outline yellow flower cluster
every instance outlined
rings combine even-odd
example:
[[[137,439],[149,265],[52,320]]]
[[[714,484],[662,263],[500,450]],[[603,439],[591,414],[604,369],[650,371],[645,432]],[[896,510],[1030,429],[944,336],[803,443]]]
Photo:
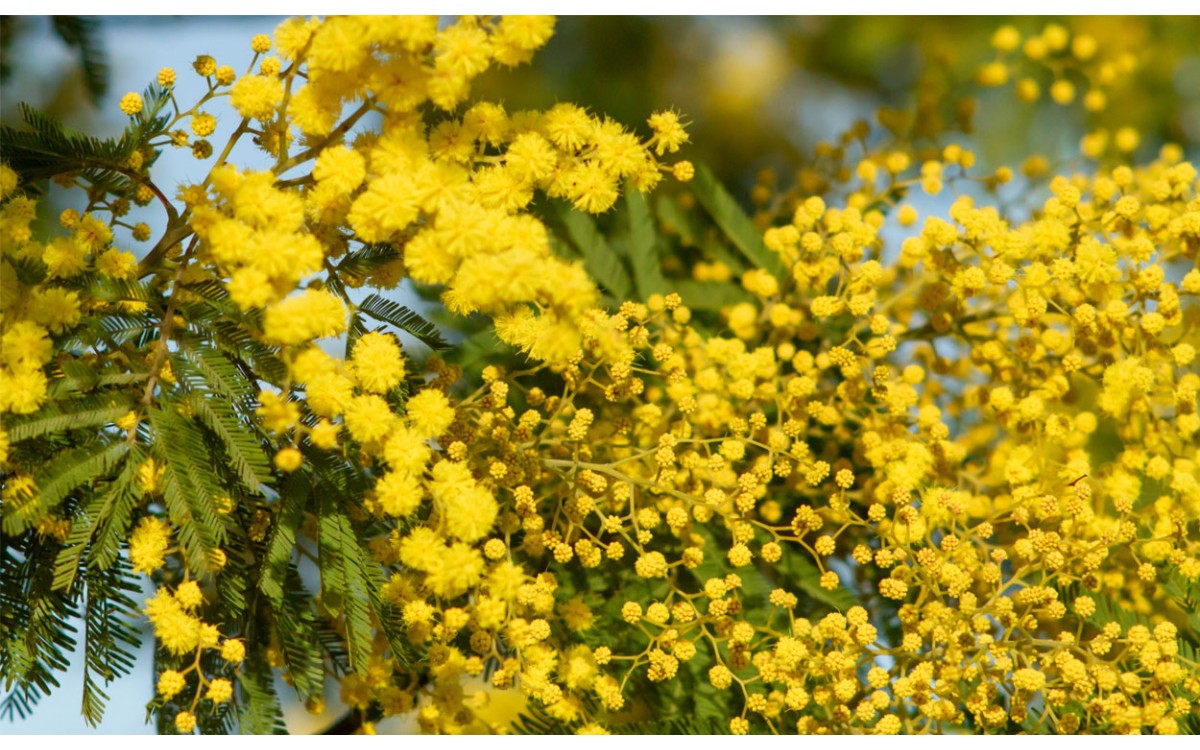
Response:
[[[1092,116],[1109,108],[1111,91],[1125,84],[1140,64],[1135,52],[1115,48],[1086,33],[1073,33],[1060,23],[1049,23],[1037,34],[1024,38],[1014,26],[1004,25],[993,34],[991,43],[998,57],[978,70],[977,80],[984,87],[1001,87],[1015,79],[1015,92],[1022,101],[1035,102],[1045,92],[1054,103],[1064,106],[1072,105],[1080,97],[1079,80],[1087,84],[1081,98],[1084,109]],[[1128,155],[1138,148],[1142,138],[1132,126],[1124,126],[1111,133],[1107,128],[1097,128],[1084,136],[1082,149],[1086,156],[1098,158],[1111,151]]]
[[[302,279],[321,270],[325,256],[324,248],[312,234],[304,231],[305,214],[303,200],[292,192],[276,189],[274,175],[269,172],[244,174],[231,166],[225,165],[213,170],[209,178],[216,199],[210,203],[202,192],[192,196],[192,227],[203,242],[201,253],[212,260],[221,275],[228,277],[229,296],[243,309],[265,307],[280,300],[295,288]],[[286,310],[285,316],[294,318],[296,310]],[[310,309],[306,302],[299,309]]]
[[[1153,164],[1053,180],[1051,198],[1019,224],[965,197],[891,246],[883,240],[889,214],[866,206],[893,201],[899,187],[973,165],[973,157],[955,145],[910,179],[909,161],[890,152],[868,155],[894,175],[881,187],[859,168],[860,186],[836,209],[817,198],[795,199],[787,223],[768,229],[763,242],[784,260],[785,277],[749,270],[741,281],[756,300],[726,309],[730,337],[706,335],[674,296],[592,315],[559,396],[489,367],[483,388],[460,403],[433,476],[454,474],[488,501],[466,508],[484,522],[483,558],[463,556],[459,587],[445,586],[434,566],[454,537],[439,510],[425,526],[380,541],[380,561],[397,569],[385,593],[405,610],[413,640],[436,654],[432,700],[419,714],[427,731],[488,727],[483,716],[463,724],[464,680],[494,659],[493,689],[516,688],[556,719],[591,732],[626,704],[620,686],[640,674],[651,683],[671,682],[694,659],[718,691],[735,687],[742,708],[728,728],[844,732],[940,731],[966,723],[988,732],[1025,722],[1056,731],[1178,731],[1195,710],[1200,665],[1181,653],[1170,617],[1181,615],[1157,580],[1167,574],[1200,581],[1200,544],[1190,531],[1200,520],[1194,326],[1200,272],[1188,270],[1200,252],[1196,170],[1171,147]],[[607,615],[562,581],[589,570],[648,583]],[[1096,595],[1154,618],[1156,639],[1097,616]],[[814,569],[813,588],[770,590],[766,606],[747,603],[746,578],[784,579]],[[845,607],[814,622],[795,613],[801,599]],[[594,633],[597,617],[620,618],[631,630]],[[1094,455],[1099,436],[1119,446],[1112,462]],[[913,227],[919,217],[911,208],[896,211],[899,226]],[[354,682],[359,702],[374,694]],[[898,626],[882,618],[896,606]]]
[[[866,186],[839,209],[812,198],[798,202],[789,223],[768,230],[765,242],[785,259],[785,279],[748,271],[742,283],[758,300],[727,309],[731,337],[708,336],[690,325],[691,313],[671,297],[624,305],[603,329],[621,332],[631,359],[612,362],[598,339],[586,337],[559,397],[488,370],[484,388],[459,404],[461,418],[439,442],[448,447],[433,476],[453,468],[468,488],[482,481],[501,505],[474,506],[493,537],[461,576],[464,588],[446,588],[423,568],[445,549],[443,521],[389,539],[380,560],[401,563],[386,592],[423,625],[409,634],[439,656],[428,727],[451,732],[463,700],[457,677],[496,659],[495,689],[514,685],[558,720],[589,728],[625,705],[619,685],[640,674],[653,683],[670,681],[694,659],[717,690],[736,688],[742,708],[729,727],[822,732],[940,730],[965,723],[997,732],[1027,719],[1034,699],[1049,707],[1036,723],[1057,731],[1177,731],[1194,709],[1200,666],[1180,654],[1172,622],[1160,619],[1153,638],[1108,620],[1094,629],[1095,594],[1158,618],[1173,607],[1156,580],[1168,573],[1200,581],[1200,543],[1190,531],[1200,519],[1194,326],[1197,271],[1173,271],[1200,253],[1196,171],[1169,148],[1153,165],[1053,181],[1053,195],[1030,220],[1016,224],[963,198],[890,250],[880,237],[888,216],[854,207],[875,188]],[[631,629],[588,636],[597,619],[584,598],[554,596],[564,578],[588,571],[629,571],[650,584],[614,611]],[[812,622],[795,612],[800,596],[822,602],[871,601],[873,593],[898,605],[899,627],[884,635],[885,622],[858,604]],[[747,604],[746,577],[787,580],[805,565],[820,573],[819,589],[769,591],[767,606]],[[1093,455],[1098,433],[1121,446],[1111,464]]]
[[[159,675],[155,691],[160,700],[169,701],[188,691],[190,700],[187,708],[176,713],[173,725],[180,734],[191,734],[196,726],[196,709],[202,700],[210,701],[212,706],[228,702],[233,695],[233,683],[226,677],[207,677],[201,661],[206,651],[212,651],[228,664],[236,666],[245,658],[245,648],[241,640],[221,639],[217,627],[202,621],[196,613],[204,602],[204,594],[195,580],[186,580],[178,585],[173,592],[161,587],[146,603],[144,612],[154,628],[156,640],[174,656],[192,656],[191,664],[182,669],[165,669]],[[191,684],[190,676],[194,673],[196,685]]]
[[[279,364],[278,377],[252,373],[246,418],[273,446],[274,492],[336,462],[365,483],[349,514],[385,577],[377,597],[400,618],[414,661],[378,632],[366,665],[340,678],[344,703],[387,716],[413,712],[425,732],[504,731],[513,717],[488,713],[504,698],[586,734],[647,717],[639,691],[669,698],[688,688],[721,708],[729,732],[890,733],[926,731],[1180,732],[1200,709],[1200,664],[1178,632],[1189,616],[1171,590],[1200,582],[1200,379],[1194,367],[1200,327],[1200,179],[1174,145],[1149,164],[1054,177],[1048,198],[1015,211],[984,203],[1014,175],[1007,167],[976,177],[976,154],[955,143],[933,149],[857,126],[836,146],[824,145],[791,192],[757,191],[766,267],[741,271],[712,259],[692,268],[695,282],[727,282],[741,300],[707,316],[671,292],[601,310],[599,289],[581,265],[562,260],[532,205],[538,193],[596,214],[611,208],[623,189],[651,190],[667,172],[686,183],[695,167],[659,162],[689,140],[676,112],[652,114],[648,139],[570,103],[522,113],[470,99],[471,82],[490,67],[523,64],[554,30],[551,18],[411,18],[292,20],[250,44],[261,67],[240,77],[207,55],[193,65],[211,89],[195,107],[174,117],[204,139],[218,127],[199,107],[225,94],[242,119],[204,181],[180,189],[183,210],[144,265],[171,284],[164,317],[136,369],[139,406],[110,424],[135,447],[156,391],[178,386],[169,359],[197,354],[181,305],[222,305],[249,333],[235,342]],[[33,204],[0,166],[3,314],[0,414],[30,414],[47,402],[54,353],[96,308],[142,313],[137,301],[82,296],[73,285],[84,273],[129,280],[138,270],[94,213],[63,212],[66,235],[43,245],[32,239]],[[147,458],[131,475],[142,496],[128,540],[132,568],[161,582],[144,610],[164,651],[191,664],[159,675],[159,704],[176,703],[175,728],[192,733],[201,701],[231,701],[234,683],[210,670],[214,653],[231,666],[244,660],[245,646],[204,620],[212,574],[224,568],[224,551],[206,569],[171,545],[192,522],[174,508],[165,522],[156,500],[178,471]],[[391,332],[368,330],[346,287],[391,288],[403,280],[440,286],[449,312],[487,317],[497,337],[524,353],[528,370],[486,366],[474,392],[457,390],[463,371],[433,355],[420,363]],[[1051,96],[1064,105],[1075,96],[1064,70],[1095,77],[1087,108],[1133,63],[1104,60],[1095,43],[1053,24],[1025,42],[1007,26],[993,40],[1002,57],[979,73],[984,85],[1005,84],[1014,51],[1055,73]],[[312,533],[306,515],[280,533],[284,503],[212,499],[256,543]],[[275,165],[253,173],[226,163],[234,143],[250,132]],[[5,513],[36,507],[38,492],[30,476],[5,477]],[[925,221],[904,197],[914,188],[938,196],[948,185],[965,190]],[[180,402],[178,418],[214,420],[201,403]],[[316,341],[346,334],[346,358],[332,356]],[[44,528],[63,540],[70,525],[46,515]],[[190,136],[180,130],[156,134],[182,148]],[[322,607],[357,628],[331,596]],[[1137,624],[1118,622],[1115,605],[1135,613]],[[289,668],[272,644],[269,664]]]
[[[1014,26],[1003,26],[992,35],[991,43],[999,58],[981,68],[978,75],[979,81],[983,86],[1004,86],[1014,71],[1023,71],[1016,84],[1018,96],[1025,101],[1034,101],[1041,95],[1042,87],[1038,79],[1046,72],[1054,78],[1047,88],[1050,97],[1056,104],[1069,105],[1076,99],[1076,86],[1070,79],[1076,75],[1088,81],[1090,87],[1083,97],[1084,108],[1092,112],[1103,110],[1109,102],[1105,91],[1137,68],[1137,58],[1128,52],[1114,56],[1091,35],[1084,33],[1073,35],[1063,24],[1049,23],[1037,34],[1024,39]],[[1010,55],[1015,55],[1017,59],[1009,60]]]
[[[17,175],[6,165],[0,165],[0,243],[4,256],[0,263],[0,313],[4,324],[3,337],[0,344],[0,414],[31,414],[47,400],[47,379],[43,369],[52,360],[54,347],[51,337],[69,332],[84,319],[85,312],[79,292],[71,288],[72,281],[84,274],[97,273],[104,277],[118,280],[131,278],[138,265],[132,254],[112,246],[113,236],[110,227],[95,214],[70,211],[63,214],[61,224],[72,233],[44,244],[34,239],[31,224],[35,218],[36,205],[33,199],[17,193]],[[39,281],[28,284],[17,272],[18,265],[32,264],[37,270]]]
[[[569,200],[582,210],[599,213],[613,206],[625,180],[641,191],[652,189],[670,169],[655,157],[676,152],[688,137],[677,115],[667,111],[650,117],[652,136],[644,141],[621,125],[565,103],[545,111],[508,113],[501,105],[482,101],[458,113],[473,79],[493,64],[519,65],[550,37],[554,19],[538,17],[465,18],[439,31],[435,17],[378,19],[334,18],[322,22],[293,20],[276,30],[276,47],[288,66],[269,74],[243,76],[229,89],[231,103],[245,118],[234,138],[261,122],[260,145],[278,159],[271,172],[245,173],[220,162],[202,184],[182,190],[199,245],[198,258],[208,263],[241,309],[266,308],[264,338],[274,344],[294,345],[343,331],[344,317],[330,299],[285,299],[301,282],[343,256],[349,248],[338,227],[349,227],[358,241],[391,247],[403,259],[374,274],[380,286],[391,287],[405,274],[420,283],[445,285],[445,305],[458,314],[482,312],[497,318],[499,335],[542,361],[564,362],[579,347],[578,322],[599,300],[594,283],[581,268],[552,253],[545,226],[526,211],[537,192]],[[193,110],[192,131],[204,137],[214,131],[212,116]],[[379,127],[347,135],[370,112],[380,116]],[[422,114],[428,105],[449,114],[430,126]],[[293,155],[288,145],[297,129],[309,147]],[[312,164],[309,175],[282,179],[302,164]]]

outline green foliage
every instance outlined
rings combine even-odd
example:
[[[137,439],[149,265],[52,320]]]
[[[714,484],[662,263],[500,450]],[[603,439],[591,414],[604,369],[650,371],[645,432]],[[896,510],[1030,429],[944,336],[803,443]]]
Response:
[[[404,306],[375,294],[371,294],[356,307],[359,311],[381,322],[387,323],[415,337],[434,351],[444,351],[450,347],[434,324],[426,320],[415,312]]]
[[[582,257],[585,269],[615,300],[628,299],[633,289],[633,283],[623,263],[597,228],[595,220],[565,203],[554,203],[556,217],[561,223],[574,249]]]
[[[122,192],[128,189],[131,180],[141,180],[135,171],[126,166],[128,159],[146,143],[151,134],[162,130],[168,121],[168,114],[163,111],[169,103],[168,90],[154,83],[143,92],[144,107],[118,139],[101,139],[72,130],[24,103],[19,104],[21,116],[28,129],[20,130],[7,126],[0,128],[4,159],[25,183],[36,183],[44,179],[66,173],[77,173],[93,184],[109,192]]]
[[[95,428],[113,422],[127,413],[133,402],[125,393],[112,396],[100,396],[92,395],[50,401],[40,410],[29,416],[12,419],[8,426],[10,440],[14,442],[65,432],[69,429]]]
[[[134,666],[134,652],[142,640],[134,624],[139,616],[137,607],[131,595],[140,591],[127,562],[120,560],[116,564],[103,568],[93,567],[88,569],[86,577],[86,593],[83,604],[84,628],[84,669],[82,703],[82,713],[86,721],[94,727],[101,721],[109,698],[99,681],[106,686],[116,678],[130,673]]]
[[[226,491],[214,469],[221,465],[211,451],[202,433],[175,411],[176,405],[168,403],[165,408],[153,408],[148,414],[157,438],[153,445],[155,458],[163,467],[162,490],[169,518],[179,531],[179,541],[190,568],[198,575],[206,576],[213,573],[212,556],[226,541],[226,529],[217,512],[217,501]]]
[[[99,104],[102,96],[108,91],[109,69],[107,55],[99,39],[100,31],[98,19],[80,16],[52,16],[54,32],[69,46],[78,50],[85,85],[93,104]]]
[[[53,588],[57,590],[70,590],[80,570],[80,562],[93,539],[88,558],[90,569],[105,570],[117,562],[120,542],[128,525],[133,503],[132,483],[137,464],[127,459],[122,470],[102,491],[97,491],[86,505],[73,518],[65,543],[55,558]]]
[[[1153,632],[1155,625],[1148,616],[1130,610],[1122,606],[1118,601],[1107,595],[1089,592],[1096,604],[1095,612],[1085,619],[1099,628],[1110,621],[1120,624],[1123,635],[1134,625],[1142,625]],[[1177,639],[1179,655],[1193,663],[1200,663],[1200,650],[1184,634],[1192,632],[1190,626],[1185,624],[1181,635]],[[1190,615],[1195,614],[1194,610],[1184,610]]]
[[[258,587],[276,607],[281,605],[285,594],[285,581],[291,569],[291,562],[297,542],[297,535],[310,497],[307,476],[297,473],[285,483],[266,549],[266,556],[262,564]]]
[[[76,489],[91,483],[109,472],[127,452],[128,446],[122,443],[97,439],[85,445],[58,453],[34,475],[34,483],[37,488],[36,495],[20,507],[6,511],[3,521],[3,534],[14,536],[22,534],[31,528],[53,507],[57,505]]]
[[[655,220],[645,195],[635,189],[627,189],[625,193],[625,206],[628,225],[628,252],[638,299],[644,300],[653,294],[665,294],[670,290],[662,272],[660,253],[661,244],[656,229]]]
[[[725,713],[714,713],[683,714],[666,717],[633,719],[621,713],[610,716],[607,726],[612,734],[647,735],[707,735],[724,734],[728,732],[728,721]],[[573,735],[579,727],[578,722],[566,722],[549,715],[546,709],[535,703],[529,703],[524,710],[512,723],[511,729],[514,734],[525,735]]]
[[[67,594],[51,590],[51,578],[54,547],[37,539],[31,534],[23,534],[15,538],[6,534],[6,541],[0,554],[0,641],[0,688],[5,696],[0,701],[0,718],[11,720],[28,716],[38,701],[59,686],[55,674],[64,671],[69,665],[67,654],[75,650],[77,628],[73,623],[78,614],[78,592]]]
[[[717,179],[707,166],[698,163],[692,185],[692,191],[717,224],[754,268],[769,270],[778,280],[785,276],[782,260],[765,247],[759,230],[741,208],[739,204]]]
[[[323,694],[325,677],[325,660],[318,641],[319,621],[312,608],[311,597],[306,590],[295,567],[289,566],[287,579],[288,587],[286,593],[275,605],[277,617],[274,630],[279,646],[293,683],[302,699],[313,695],[319,697]]]
[[[82,16],[51,16],[51,24],[54,32],[67,46],[76,50],[79,56],[84,85],[93,104],[99,104],[102,96],[108,91],[109,67],[106,52],[100,41],[100,25],[98,19]],[[8,81],[14,68],[11,52],[17,29],[18,19],[13,16],[1,16],[0,21],[0,81]]]
[[[279,697],[275,690],[273,673],[263,654],[251,651],[237,678],[239,717],[238,725],[240,732],[248,734],[287,734]]]
[[[711,281],[676,281],[673,288],[681,297],[684,304],[693,309],[711,312],[717,311],[724,307],[748,301],[752,299],[751,295],[739,287],[727,283]]]

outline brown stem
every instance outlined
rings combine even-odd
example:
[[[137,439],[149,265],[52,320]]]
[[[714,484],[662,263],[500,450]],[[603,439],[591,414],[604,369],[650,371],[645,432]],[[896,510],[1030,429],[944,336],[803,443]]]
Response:
[[[164,315],[155,358],[150,368],[150,376],[147,382],[140,404],[141,409],[148,407],[153,399],[153,391],[159,380],[162,367],[166,359],[168,348],[168,343],[174,327],[174,321],[183,275],[191,255],[199,239],[194,237],[180,261],[176,270],[172,289]]]
[[[284,161],[275,168],[276,174],[282,174],[294,167],[316,156],[325,147],[343,136],[366,114],[372,109],[372,101],[365,101],[359,108],[318,143],[306,150]]]
[[[176,219],[167,229],[151,251],[145,256],[139,264],[138,278],[143,278],[156,272],[158,264],[163,256],[174,246],[185,239],[192,232],[186,221],[187,211],[184,215]]]

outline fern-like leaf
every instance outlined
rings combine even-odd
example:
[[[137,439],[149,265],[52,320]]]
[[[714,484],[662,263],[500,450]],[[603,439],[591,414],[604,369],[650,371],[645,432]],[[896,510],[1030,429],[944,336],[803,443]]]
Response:
[[[658,249],[658,236],[656,230],[654,217],[650,210],[646,197],[635,189],[629,188],[625,195],[626,211],[629,224],[629,238],[628,247],[631,266],[638,297],[644,301],[652,294],[661,294],[669,291],[667,283],[663,275]]]
[[[104,570],[88,571],[86,606],[84,610],[84,663],[82,713],[86,722],[93,727],[100,724],[108,698],[98,681],[102,680],[105,686],[117,678],[130,673],[134,666],[135,656],[129,649],[136,649],[140,643],[138,632],[132,624],[139,616],[138,609],[131,595],[141,590],[132,578],[128,563],[122,561]]]
[[[17,535],[32,527],[76,489],[108,474],[128,450],[123,442],[110,443],[98,441],[88,445],[58,453],[53,460],[42,466],[35,474],[36,495],[18,507],[6,508],[2,526],[5,535]]]
[[[381,322],[387,323],[414,336],[435,351],[442,351],[448,349],[450,345],[443,339],[436,326],[415,312],[404,306],[373,293],[357,306],[357,310]]]
[[[597,280],[616,300],[624,300],[629,298],[633,290],[633,283],[620,258],[600,233],[592,218],[564,203],[555,203],[557,216],[573,246],[583,258],[584,266],[592,277]]]
[[[93,18],[77,16],[52,16],[53,26],[58,36],[69,46],[78,50],[85,86],[93,104],[99,105],[102,97],[108,91],[109,71],[107,56],[100,40],[99,22]]]
[[[74,429],[92,429],[113,422],[128,413],[133,401],[125,394],[115,393],[101,396],[87,396],[79,398],[50,401],[35,413],[26,417],[12,419],[7,426],[10,441],[14,443],[45,435],[58,434]]]
[[[697,164],[695,177],[691,184],[697,198],[732,243],[755,267],[769,271],[778,279],[784,278],[785,270],[780,257],[766,248],[763,242],[760,231],[706,165]]]
[[[266,548],[266,557],[262,564],[258,585],[259,589],[266,595],[274,606],[281,606],[284,595],[284,583],[296,543],[298,530],[302,523],[307,503],[310,496],[307,479],[303,474],[294,474],[284,486],[281,494],[279,506]]]
[[[161,487],[171,522],[178,529],[181,546],[191,568],[196,574],[206,575],[212,572],[211,557],[225,542],[226,530],[216,510],[216,499],[224,492],[213,471],[217,464],[207,447],[200,426],[167,410],[179,406],[175,404],[168,404],[166,409],[151,409],[150,420],[156,433],[154,443],[155,453],[163,468]]]

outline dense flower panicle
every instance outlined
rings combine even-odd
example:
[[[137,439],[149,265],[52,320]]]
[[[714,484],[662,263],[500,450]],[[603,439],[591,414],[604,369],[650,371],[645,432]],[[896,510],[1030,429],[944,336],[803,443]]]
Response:
[[[225,617],[225,584],[266,553],[257,586],[274,607],[295,543],[323,569],[320,626],[356,639],[341,696],[355,710],[414,715],[424,732],[504,730],[511,717],[489,718],[488,703],[504,697],[581,733],[604,733],[650,690],[662,699],[703,689],[730,732],[877,733],[932,731],[1182,732],[1197,715],[1200,669],[1179,628],[1188,622],[1181,595],[1200,581],[1197,332],[1200,328],[1200,179],[1174,145],[1140,167],[1101,164],[1047,181],[1048,194],[1014,211],[995,194],[1014,170],[980,174],[974,153],[958,144],[915,144],[881,112],[878,138],[865,123],[819,153],[791,191],[758,191],[764,267],[741,270],[713,257],[690,267],[691,281],[732,292],[719,311],[693,310],[674,292],[608,307],[588,269],[563,257],[538,205],[560,199],[589,214],[610,211],[625,190],[652,190],[667,172],[686,183],[698,173],[690,161],[662,162],[690,142],[682,116],[669,109],[649,116],[649,138],[573,103],[517,112],[471,97],[472,82],[491,67],[524,64],[553,34],[552,17],[295,18],[250,41],[258,72],[196,58],[210,91],[154,137],[215,162],[204,179],[180,188],[169,231],[143,260],[112,243],[130,203],[169,202],[149,179],[152,147],[128,157],[129,196],[62,212],[55,236],[34,240],[35,205],[11,168],[0,164],[0,449],[5,514],[69,552],[92,505],[65,500],[81,487],[105,489],[124,508],[129,563],[159,586],[143,607],[166,657],[156,688],[179,733],[192,733],[208,707],[240,700],[238,669],[278,669],[305,691],[313,680],[278,633],[241,629],[254,612]],[[977,81],[1036,99],[1044,67],[1053,101],[1097,112],[1134,63],[1055,23],[1029,39],[1004,26]],[[392,289],[403,280],[436,287],[446,312],[476,318],[529,365],[517,373],[490,363],[466,389],[462,370],[372,321],[403,329],[405,314],[352,291]],[[68,489],[44,481],[23,456],[62,398],[88,399],[101,382],[133,385],[110,403],[85,401],[85,418],[133,460],[115,478],[94,480],[109,455],[86,453],[88,475]],[[202,425],[229,447],[230,493],[220,497],[170,449],[181,424]],[[254,172],[226,162],[234,143],[251,132],[273,166]],[[1093,132],[1080,148],[1090,159],[1137,149],[1137,133],[1114,132],[1111,150]],[[219,96],[241,117],[226,149],[215,145]],[[384,571],[378,591],[334,590],[370,564]],[[917,188],[932,196],[954,189],[945,211],[917,211],[907,196]],[[150,102],[128,93],[119,108],[139,121]],[[234,394],[211,399],[197,384],[211,377]],[[367,602],[403,622],[360,616]],[[112,351],[79,345],[96,330]],[[209,539],[191,525],[217,519]],[[364,538],[358,556],[336,549]]]

